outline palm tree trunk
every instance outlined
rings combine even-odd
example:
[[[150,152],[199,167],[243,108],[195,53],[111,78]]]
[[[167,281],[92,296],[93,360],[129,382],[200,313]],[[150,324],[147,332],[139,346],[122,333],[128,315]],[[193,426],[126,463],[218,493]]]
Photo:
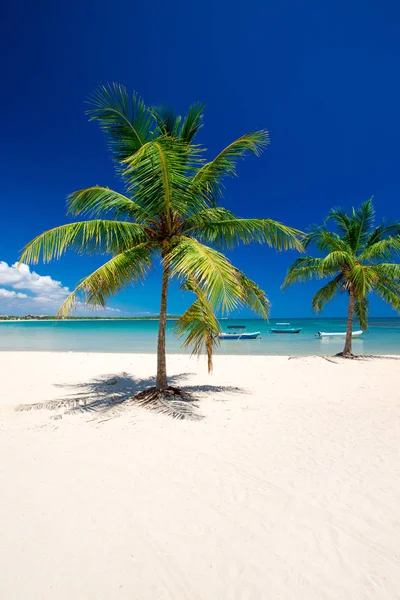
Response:
[[[348,356],[352,355],[352,331],[354,311],[355,301],[355,297],[354,290],[350,286],[349,293],[349,300],[348,309],[347,324],[346,333],[345,346],[343,352],[343,356]]]
[[[168,388],[166,362],[166,346],[165,342],[166,332],[167,302],[167,298],[169,278],[169,265],[164,263],[162,282],[161,297],[159,322],[157,354],[157,368],[156,389],[160,391],[164,391]]]

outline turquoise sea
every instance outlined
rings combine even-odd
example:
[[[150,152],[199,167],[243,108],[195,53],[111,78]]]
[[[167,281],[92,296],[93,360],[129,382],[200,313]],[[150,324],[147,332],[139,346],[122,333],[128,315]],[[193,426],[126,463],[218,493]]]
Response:
[[[118,320],[83,321],[50,321],[0,322],[0,351],[65,351],[143,353],[155,353],[156,347],[158,322],[153,320],[140,321]],[[241,324],[246,325],[246,332],[261,331],[261,339],[251,340],[222,340],[216,353],[227,354],[290,355],[313,355],[317,354],[330,355],[340,351],[343,347],[344,339],[319,339],[314,336],[319,331],[345,331],[345,319],[299,319],[281,318],[267,323],[257,319],[246,319],[222,320],[221,325],[226,332],[228,325]],[[363,334],[362,338],[353,340],[354,353],[373,354],[400,354],[400,318],[375,318],[370,320],[369,330]],[[182,353],[180,341],[174,334],[174,320],[167,323],[167,345],[169,353]],[[301,333],[290,335],[278,335],[270,333],[270,329],[278,322],[290,322],[292,327],[301,327]],[[359,329],[355,324],[354,329]]]

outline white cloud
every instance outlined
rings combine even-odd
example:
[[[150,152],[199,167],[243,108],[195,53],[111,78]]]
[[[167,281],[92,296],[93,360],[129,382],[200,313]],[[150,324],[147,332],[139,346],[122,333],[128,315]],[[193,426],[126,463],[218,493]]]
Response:
[[[14,298],[21,299],[28,298],[28,295],[23,293],[18,293],[14,291],[5,289],[4,288],[0,288],[0,298],[5,298],[9,299]]]
[[[40,275],[34,271],[30,270],[29,266],[22,263],[18,268],[18,262],[9,266],[6,262],[0,260],[0,284],[12,289],[0,288],[0,312],[8,312],[11,314],[23,314],[40,311],[49,314],[55,314],[62,302],[70,292],[69,288],[65,286],[59,281],[47,275]],[[92,310],[84,307],[82,303],[78,302],[78,314],[93,314]],[[122,312],[118,309],[115,309],[107,306],[104,310],[112,312]],[[30,292],[30,295],[19,291],[14,290],[22,290]]]
[[[42,276],[31,270],[28,265],[22,263],[18,269],[18,262],[10,266],[5,261],[0,261],[0,284],[7,285],[14,289],[30,291],[35,294],[40,294],[59,298],[64,297],[69,293],[68,287],[62,286],[61,282],[53,279],[49,276]]]

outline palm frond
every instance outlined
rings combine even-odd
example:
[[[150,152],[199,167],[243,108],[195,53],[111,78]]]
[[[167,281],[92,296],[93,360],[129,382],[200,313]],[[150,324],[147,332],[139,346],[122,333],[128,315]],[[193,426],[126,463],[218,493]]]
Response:
[[[187,172],[194,168],[198,158],[197,148],[184,143],[180,140],[163,137],[147,143],[134,155],[128,158],[124,163],[126,167],[123,174],[129,186],[129,190],[134,193],[136,202],[150,215],[155,216],[163,215],[170,224],[173,215],[187,216],[196,211],[206,208],[204,200],[190,191]]]
[[[205,350],[208,360],[208,373],[212,372],[212,358],[215,347],[219,345],[219,334],[221,330],[218,320],[216,318],[212,307],[206,296],[202,292],[199,286],[195,283],[192,278],[186,282],[185,287],[196,294],[197,299],[178,320],[175,325],[175,330],[179,338],[184,338],[183,347],[192,347],[192,355],[201,355]]]
[[[231,248],[240,243],[265,243],[279,250],[288,249],[295,249],[302,251],[303,247],[299,239],[301,232],[271,219],[245,219],[239,218],[228,212],[224,218],[222,209],[216,208],[211,208],[194,217],[190,222],[186,224],[185,231],[206,242],[214,244],[218,247]],[[212,217],[208,221],[206,217]],[[197,225],[193,224],[197,221]]]
[[[242,296],[242,288],[235,270],[230,262],[224,255],[213,249],[206,246],[191,238],[182,236],[177,243],[169,252],[166,257],[171,266],[171,275],[183,281],[193,279],[215,309],[221,308],[223,312],[231,311],[240,304]]]
[[[108,136],[110,149],[115,159],[119,162],[132,155],[147,142],[152,138],[153,117],[151,111],[137,95],[133,94],[131,103],[126,87],[115,83],[111,83],[100,87],[88,99],[93,108],[87,111],[90,119],[98,122],[101,128]]]
[[[391,236],[371,244],[367,244],[365,248],[359,257],[359,261],[366,261],[389,260],[400,254],[400,235],[396,236]]]
[[[294,283],[303,282],[314,278],[319,279],[330,276],[338,276],[338,269],[335,267],[328,267],[322,258],[316,258],[309,256],[297,258],[289,268],[282,285],[283,290]]]
[[[400,283],[400,264],[392,263],[381,263],[379,264],[373,264],[369,265],[369,269],[373,271],[378,279],[386,280],[395,283]]]
[[[203,125],[203,120],[204,104],[200,103],[194,103],[189,109],[187,114],[183,120],[180,132],[180,138],[186,143],[191,143],[197,133]]]
[[[349,239],[351,227],[351,219],[347,213],[341,208],[333,208],[329,213],[326,221],[333,220],[337,228],[342,234],[344,239],[348,241]]]
[[[337,233],[331,232],[324,227],[318,226],[313,226],[308,233],[307,232],[302,241],[303,245],[306,249],[310,244],[314,243],[318,250],[322,252],[326,251],[330,252],[339,251],[347,252],[351,250],[345,240],[341,238]]]
[[[327,303],[333,299],[333,298],[343,285],[343,277],[341,273],[338,275],[319,290],[314,296],[312,300],[312,307],[316,312],[320,312]]]
[[[58,316],[65,316],[71,313],[71,312],[77,304],[80,296],[85,305],[104,308],[108,298],[114,295],[122,288],[128,284],[139,280],[143,278],[151,264],[151,254],[153,249],[152,245],[146,242],[119,254],[115,256],[91,274],[82,280],[72,293],[68,296],[61,306],[58,312]]]
[[[355,315],[360,324],[360,325],[363,330],[367,330],[368,326],[369,304],[367,297],[361,298],[356,298],[355,303]]]
[[[400,222],[389,222],[382,221],[380,225],[374,229],[369,238],[366,244],[366,248],[368,248],[376,243],[385,239],[389,236],[394,237],[400,236]]]
[[[374,270],[368,266],[356,263],[345,273],[346,282],[350,282],[356,294],[356,298],[364,298],[367,294],[373,287],[376,280],[376,276]]]
[[[75,215],[86,214],[93,216],[97,216],[107,213],[111,213],[116,217],[124,216],[141,222],[146,219],[147,213],[135,202],[123,194],[114,191],[107,187],[95,186],[79,190],[69,195],[67,201],[67,214]]]
[[[350,243],[352,250],[356,253],[364,248],[371,234],[375,219],[375,212],[371,197],[370,199],[365,202],[357,209],[353,209],[352,227],[353,233]]]
[[[193,276],[189,276],[181,288],[196,293],[197,299],[179,319],[176,324],[175,329],[179,337],[185,337],[184,347],[192,346],[192,354],[200,354],[205,351],[208,357],[208,371],[212,371],[212,356],[215,348],[219,343],[220,324],[215,316],[212,303],[207,297],[207,290],[204,292]],[[250,308],[265,319],[268,318],[270,303],[262,289],[242,272],[234,268],[240,287],[240,304]]]
[[[374,290],[384,301],[392,306],[392,308],[400,312],[400,287],[399,282],[391,282],[380,279],[375,283]]]
[[[242,288],[241,303],[249,308],[264,319],[268,319],[270,308],[270,303],[264,291],[253,281],[246,276],[243,272],[236,270],[239,282]]]
[[[208,204],[215,205],[215,201],[222,191],[222,180],[227,176],[232,176],[236,175],[236,162],[248,152],[250,152],[258,156],[261,152],[269,143],[269,137],[268,132],[262,130],[244,135],[230,144],[223,150],[211,161],[203,165],[192,178],[191,187],[206,200]]]
[[[174,137],[178,136],[179,131],[181,122],[181,117],[177,114],[175,110],[170,107],[164,106],[154,107],[151,110],[151,111],[158,128],[157,137],[161,136],[165,136]]]
[[[146,236],[141,226],[135,223],[107,220],[92,220],[63,225],[47,231],[38,236],[27,245],[23,250],[20,261],[29,264],[38,264],[40,256],[45,263],[58,258],[69,248],[80,253],[113,253],[128,249],[146,240]]]
[[[216,207],[208,207],[200,211],[195,212],[194,214],[190,216],[185,219],[184,228],[185,234],[190,232],[194,232],[198,229],[210,223],[216,222],[220,220],[227,220],[235,217],[233,213],[227,209],[218,206]]]
[[[347,251],[337,250],[328,253],[325,258],[322,259],[323,263],[323,267],[330,270],[345,270],[351,268],[355,263],[355,259],[353,254]]]

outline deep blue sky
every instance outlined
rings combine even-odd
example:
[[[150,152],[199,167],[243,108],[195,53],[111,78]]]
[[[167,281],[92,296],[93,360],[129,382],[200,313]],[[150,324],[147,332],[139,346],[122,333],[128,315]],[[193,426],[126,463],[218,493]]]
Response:
[[[117,81],[138,92],[148,104],[170,104],[183,113],[196,100],[206,102],[205,126],[200,137],[212,156],[233,139],[254,128],[267,128],[272,142],[261,158],[251,157],[239,166],[239,177],[226,186],[225,205],[242,216],[268,216],[302,229],[323,219],[332,206],[352,207],[374,194],[378,216],[399,218],[400,175],[400,6],[394,2],[345,1],[333,2],[209,1],[198,3],[178,0],[145,2],[92,0],[66,2],[14,0],[0,5],[1,94],[2,133],[0,137],[1,207],[0,260],[13,264],[25,243],[43,230],[65,222],[65,199],[69,191],[96,184],[119,188],[103,135],[95,124],[86,121],[84,99],[101,83]],[[297,286],[282,294],[279,288],[294,253],[280,254],[257,245],[236,250],[232,259],[265,289],[273,304],[272,316],[311,316],[310,299],[316,284]],[[128,313],[158,311],[159,270],[155,269],[144,286],[124,291],[109,303]],[[60,261],[35,267],[38,274],[51,276],[70,287],[99,264],[99,259],[69,254]],[[168,312],[181,312],[188,302],[182,294],[173,289]],[[344,316],[344,298],[334,301],[325,311],[324,316]],[[370,311],[376,316],[394,313],[377,300]]]

